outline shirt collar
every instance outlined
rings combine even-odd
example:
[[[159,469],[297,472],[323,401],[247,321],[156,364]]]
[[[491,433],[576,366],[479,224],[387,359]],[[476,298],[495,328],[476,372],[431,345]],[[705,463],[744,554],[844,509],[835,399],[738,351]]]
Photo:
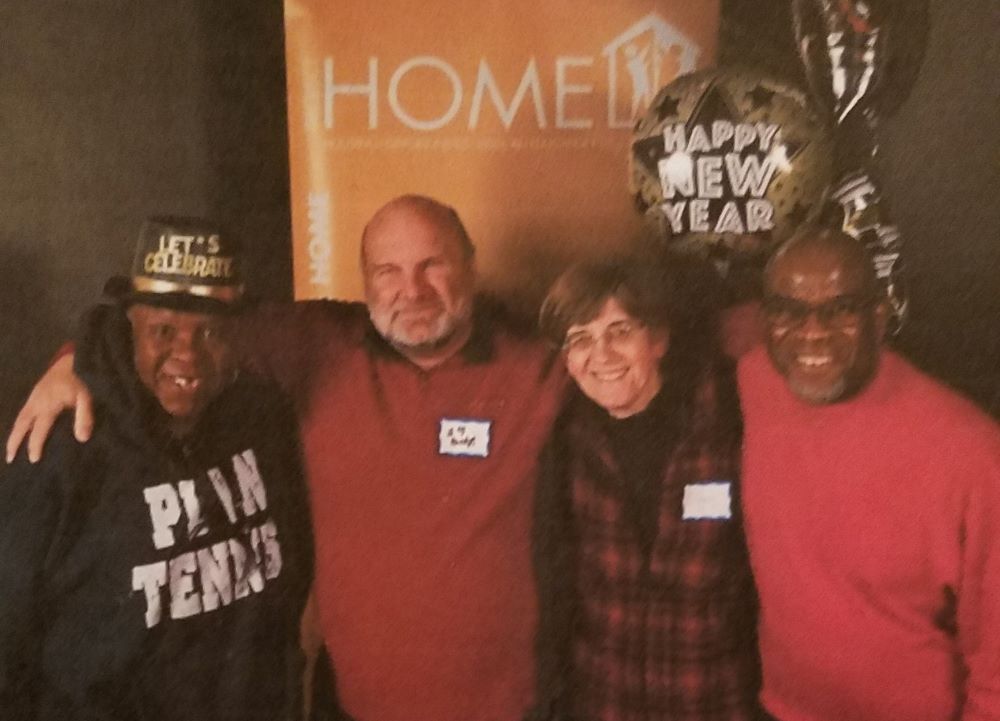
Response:
[[[806,403],[796,397],[770,361],[765,346],[761,345],[740,358],[740,393],[745,416],[753,422],[775,422],[778,418],[799,422],[814,421],[818,422],[856,414],[860,408],[889,401],[895,394],[900,373],[905,373],[906,362],[886,345],[881,346],[876,369],[872,380],[854,396],[846,400],[815,405]]]

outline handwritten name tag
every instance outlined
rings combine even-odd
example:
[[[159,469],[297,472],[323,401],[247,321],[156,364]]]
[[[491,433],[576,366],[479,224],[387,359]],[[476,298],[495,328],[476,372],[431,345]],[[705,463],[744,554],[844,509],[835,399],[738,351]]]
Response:
[[[492,422],[487,420],[471,419],[458,419],[442,418],[440,422],[439,437],[439,453],[443,455],[482,457],[488,457]]]
[[[700,519],[730,519],[732,514],[731,503],[731,484],[727,481],[708,482],[685,485],[683,500],[683,519],[687,520]]]

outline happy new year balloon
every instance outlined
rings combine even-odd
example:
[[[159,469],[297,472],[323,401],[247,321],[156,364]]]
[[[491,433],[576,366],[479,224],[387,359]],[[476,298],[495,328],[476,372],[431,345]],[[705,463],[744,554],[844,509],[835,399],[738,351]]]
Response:
[[[824,191],[833,178],[833,145],[825,124],[805,94],[748,69],[713,68],[680,77],[662,89],[635,128],[630,156],[630,193],[657,235],[666,241],[671,250],[701,255],[722,264],[751,257],[762,258],[800,224],[818,213]]]

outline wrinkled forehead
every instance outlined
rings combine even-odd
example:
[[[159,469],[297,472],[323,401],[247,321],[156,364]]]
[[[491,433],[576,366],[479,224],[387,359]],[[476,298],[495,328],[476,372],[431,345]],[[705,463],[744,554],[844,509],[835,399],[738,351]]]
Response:
[[[132,324],[140,326],[153,324],[174,326],[180,328],[213,327],[222,327],[231,323],[232,318],[230,314],[215,312],[206,312],[202,309],[181,308],[138,302],[130,306],[127,314]]]
[[[462,254],[462,241],[456,229],[449,223],[422,209],[403,206],[378,216],[370,223],[364,235],[361,250],[363,263],[372,264],[414,262],[424,258],[445,254],[458,256]]]
[[[767,294],[816,299],[863,293],[868,289],[864,254],[849,252],[842,247],[833,247],[821,245],[810,245],[791,249],[775,258],[769,267],[765,280]]]

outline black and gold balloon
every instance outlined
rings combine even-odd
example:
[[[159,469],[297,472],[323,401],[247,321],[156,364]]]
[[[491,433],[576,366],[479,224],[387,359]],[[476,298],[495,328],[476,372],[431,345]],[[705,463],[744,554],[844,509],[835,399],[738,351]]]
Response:
[[[917,79],[929,31],[928,0],[792,0],[795,34],[806,77],[836,134],[836,181],[831,188],[831,201],[839,205],[842,229],[867,247],[873,258],[877,277],[884,283],[892,312],[890,331],[897,332],[905,320],[908,305],[902,261],[903,241],[898,228],[894,225],[878,179],[878,124],[901,104]]]
[[[674,251],[696,254],[723,263],[754,257],[763,258],[801,223],[818,215],[824,192],[833,179],[833,143],[827,126],[805,93],[748,69],[713,68],[680,77],[661,90],[635,128],[629,161],[629,187],[637,206],[655,232]]]

